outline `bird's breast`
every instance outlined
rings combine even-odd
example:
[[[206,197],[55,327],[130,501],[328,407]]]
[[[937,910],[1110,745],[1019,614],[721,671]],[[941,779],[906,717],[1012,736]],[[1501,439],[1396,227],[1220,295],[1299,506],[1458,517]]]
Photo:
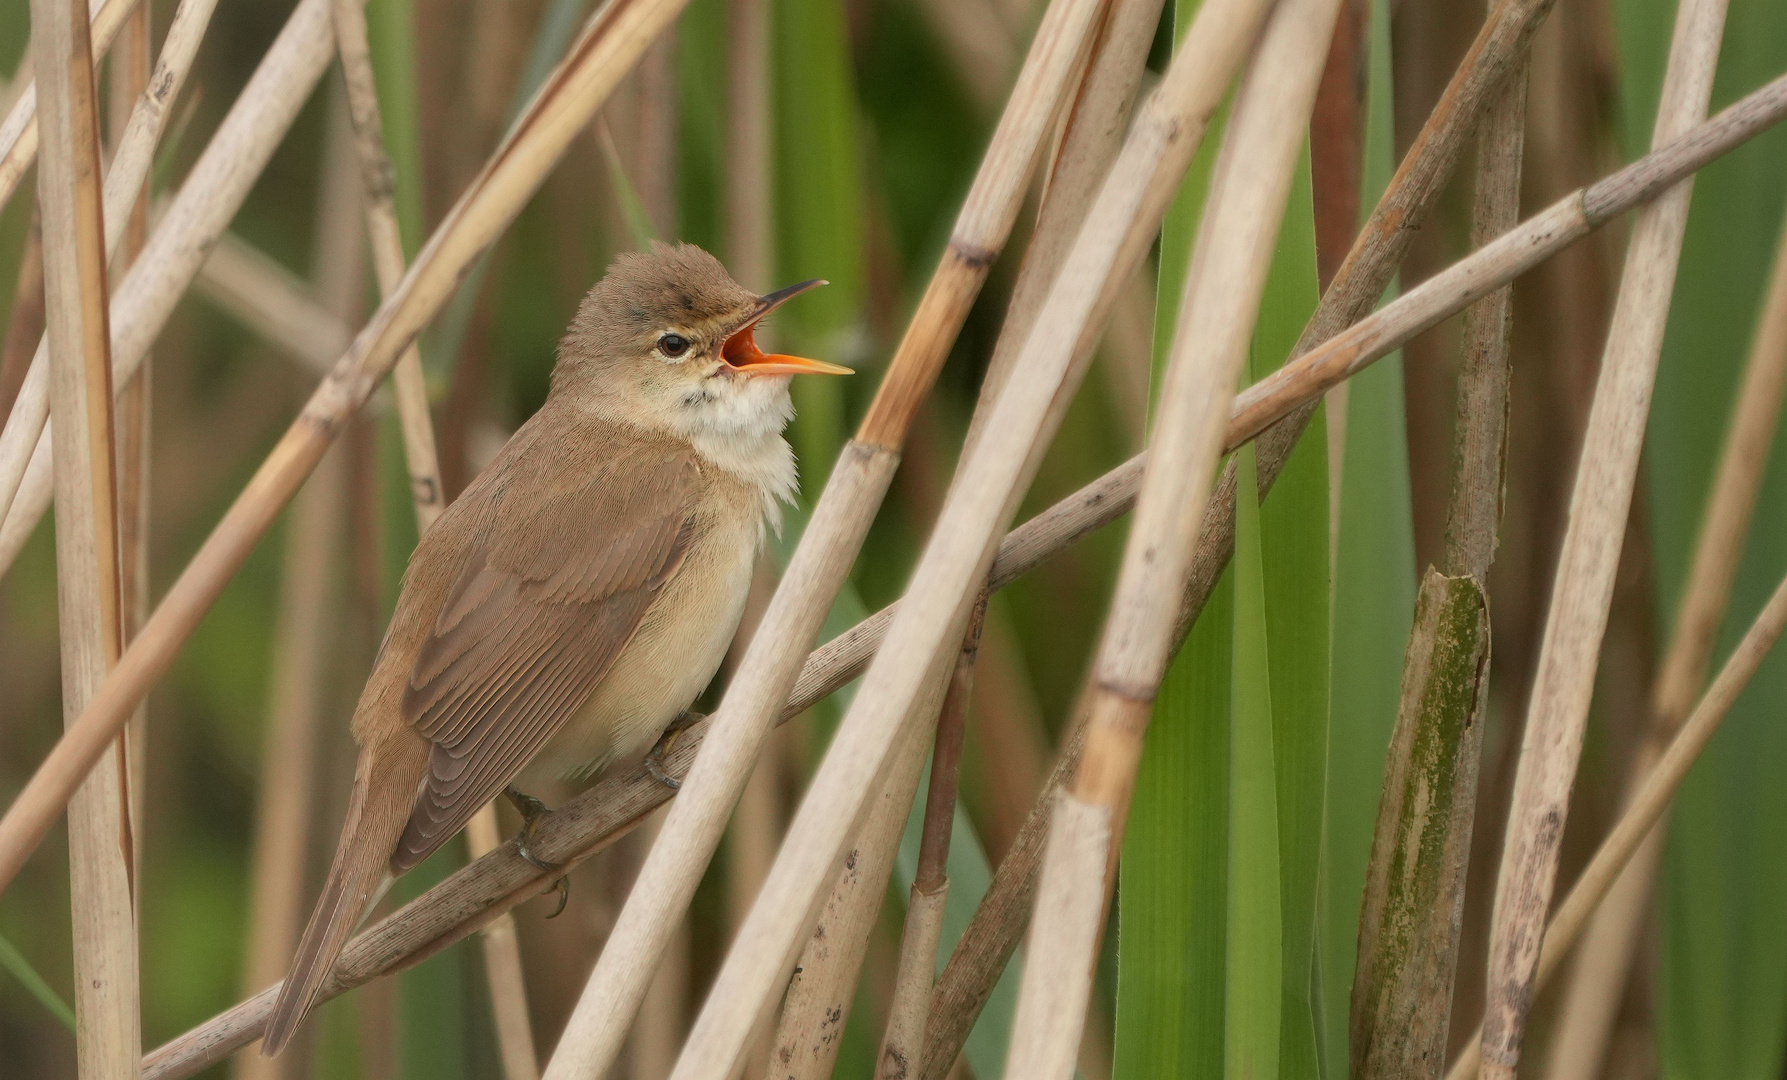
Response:
[[[669,723],[689,707],[715,674],[736,630],[747,595],[758,544],[757,513],[739,513],[722,506],[699,520],[684,560],[640,620],[640,624],[587,701],[542,750],[517,783],[525,790],[530,782],[587,776],[615,761],[631,758],[649,749]]]

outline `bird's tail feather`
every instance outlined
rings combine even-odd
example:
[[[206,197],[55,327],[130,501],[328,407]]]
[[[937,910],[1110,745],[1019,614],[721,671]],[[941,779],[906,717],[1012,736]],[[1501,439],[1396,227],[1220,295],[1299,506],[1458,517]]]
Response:
[[[331,869],[277,998],[262,1039],[261,1053],[269,1058],[281,1052],[311,1010],[350,936],[391,882],[388,862],[413,806],[427,751],[420,746],[396,748],[387,744],[376,754],[372,748],[362,751],[352,797]]]

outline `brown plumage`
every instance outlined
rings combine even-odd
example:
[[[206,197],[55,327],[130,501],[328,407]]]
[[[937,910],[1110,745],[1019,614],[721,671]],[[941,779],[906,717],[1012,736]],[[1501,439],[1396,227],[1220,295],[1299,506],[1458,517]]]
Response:
[[[794,489],[793,459],[780,432],[792,415],[786,376],[846,369],[757,350],[751,329],[770,309],[816,282],[759,297],[736,285],[713,257],[693,246],[654,244],[650,252],[624,255],[590,293],[562,342],[548,400],[422,539],[412,556],[395,613],[352,721],[360,753],[350,805],[331,870],[263,1037],[263,1054],[278,1054],[311,1008],[341,949],[387,881],[421,863],[510,782],[587,775],[648,748],[710,680],[737,624],[762,532]]]

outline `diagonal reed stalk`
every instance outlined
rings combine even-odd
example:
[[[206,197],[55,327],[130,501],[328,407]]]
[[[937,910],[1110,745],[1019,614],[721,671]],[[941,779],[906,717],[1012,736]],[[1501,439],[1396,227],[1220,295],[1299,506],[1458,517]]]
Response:
[[[301,364],[313,377],[323,375],[353,339],[353,327],[321,303],[306,284],[284,266],[234,234],[224,234],[194,280],[195,292],[246,326],[266,342]]]
[[[24,85],[7,88],[14,94],[12,105],[0,126],[0,210],[6,206],[38,153],[39,137],[36,84],[21,71]],[[91,20],[87,34],[95,64],[106,55],[139,0],[90,0],[87,16]]]
[[[79,0],[32,0],[33,53],[41,84],[42,150],[38,182],[42,220],[49,396],[57,417],[60,448],[55,478],[64,505],[56,526],[58,615],[64,719],[75,719],[117,660],[124,643],[124,601],[120,571],[117,473],[107,311],[107,258],[102,204],[98,90],[85,7]],[[141,1054],[135,884],[128,741],[120,730],[101,749],[104,763],[67,803],[78,1065],[83,1078],[135,1077]]]
[[[156,145],[167,124],[170,108],[187,75],[217,0],[182,0],[169,29],[160,59],[121,136],[104,186],[105,250],[108,258],[115,254],[131,220],[152,166]],[[0,438],[0,516],[7,516],[24,479],[34,451],[47,453],[51,440],[42,432],[48,420],[47,371],[47,339],[40,342]],[[120,388],[128,383],[141,354],[114,380]],[[128,309],[121,308],[110,316],[115,329],[128,315]]]
[[[1632,798],[1544,929],[1542,949],[1534,974],[1534,990],[1543,988],[1557,971],[1598,907],[1661,819],[1685,777],[1787,626],[1787,582],[1785,578],[1779,585]],[[1480,1075],[1482,1039],[1472,1038],[1447,1073],[1447,1080],[1469,1080]]]
[[[1406,652],[1399,709],[1384,768],[1385,777],[1360,916],[1358,956],[1351,999],[1350,1057],[1355,1080],[1401,1077],[1437,1077],[1443,1069],[1474,816],[1482,727],[1489,677],[1490,625],[1487,584],[1502,515],[1513,288],[1505,285],[1466,311],[1458,392],[1455,470],[1447,520],[1443,570],[1429,569],[1421,584]],[[1480,130],[1471,243],[1480,247],[1517,223],[1526,114],[1526,71],[1524,65],[1505,80]]]
[[[1654,767],[1693,706],[1695,693],[1704,685],[1720,626],[1724,620],[1776,432],[1787,375],[1787,227],[1783,228],[1744,373],[1734,398],[1732,416],[1707,501],[1671,639],[1651,695],[1652,720],[1634,756],[1628,783],[1628,803]],[[1598,1073],[1628,981],[1663,850],[1667,824],[1665,816],[1645,840],[1590,924],[1560,1007],[1559,1032],[1548,1053],[1545,1075],[1556,1080]]]
[[[1057,802],[1046,850],[1005,1075],[1012,1077],[1068,1077],[1072,1072],[1147,721],[1174,645],[1181,598],[1191,574],[1198,535],[1222,452],[1229,403],[1248,354],[1267,273],[1338,11],[1337,0],[1279,0],[1235,96],[1194,249],[1160,397],[1137,509],[1094,668],[1085,748],[1073,788]],[[1230,1063],[1268,1075],[1275,1070],[1254,1059],[1245,1040],[1232,1041]],[[1275,1054],[1279,1040],[1275,1026],[1267,1038]]]
[[[997,254],[1011,233],[1028,178],[1100,6],[1087,0],[1055,0],[1047,11],[937,268],[855,438],[847,443],[717,714],[715,738],[710,741],[644,865],[547,1069],[548,1077],[600,1072],[613,1061],[661,956],[716,846],[781,704],[788,696],[807,645],[817,632],[883,498],[918,403],[926,396]]]
[[[1668,189],[1672,184],[1787,117],[1787,75],[1744,97],[1683,137],[1559,203],[1370,316],[1336,339],[1316,347],[1237,398],[1226,444],[1231,449],[1366,365],[1592,231]],[[320,1001],[422,959],[464,936],[496,913],[546,890],[551,881],[504,846],[353,939]],[[986,580],[989,590],[1002,588],[1052,555],[1132,508],[1144,460],[1137,456],[1005,536]],[[555,861],[576,860],[600,848],[671,796],[663,786],[642,769],[630,774],[609,776],[540,824],[540,857]],[[899,607],[895,604],[836,637],[809,657],[780,715],[790,719],[862,673],[888,633]],[[147,1068],[153,1078],[185,1076],[257,1037],[269,1013],[275,990],[269,989],[152,1053]],[[703,721],[681,739],[665,768],[680,777],[708,730]],[[1210,543],[1193,582],[1212,581],[1226,554]]]
[[[900,955],[888,1023],[875,1061],[878,1080],[906,1080],[923,1049],[927,1016],[948,893],[947,871],[969,701],[987,603],[984,593],[976,604],[953,669],[936,726],[931,755],[931,774],[924,807],[918,859],[909,895]]]
[[[364,404],[402,351],[445,302],[467,268],[515,216],[624,73],[681,8],[680,0],[611,0],[595,16],[389,298],[326,379],[174,585],[78,721],[60,741],[0,822],[0,889],[10,881],[119,726],[171,664],[180,647],[349,417]],[[209,150],[214,152],[276,54],[283,58],[273,71],[297,71],[289,80],[313,86],[333,49],[328,0],[304,0]],[[210,237],[222,232],[220,223],[207,234],[182,219],[181,206],[199,178],[202,160],[125,286],[138,279],[165,234],[191,238],[194,272]],[[113,353],[121,366],[140,357],[148,341],[129,336]]]
[[[1690,179],[1638,215],[1583,441],[1530,700],[1510,807],[1491,924],[1483,1049],[1485,1080],[1512,1080],[1517,1065],[1555,876],[1558,852],[1581,745],[1648,413],[1692,192]],[[1692,0],[1680,6],[1653,137],[1654,148],[1690,131],[1707,113],[1728,0]]]

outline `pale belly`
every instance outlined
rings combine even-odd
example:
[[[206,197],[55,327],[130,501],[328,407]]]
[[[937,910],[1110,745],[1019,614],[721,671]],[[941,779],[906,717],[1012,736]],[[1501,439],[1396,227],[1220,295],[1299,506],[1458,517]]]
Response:
[[[523,791],[545,786],[545,782],[589,776],[613,762],[642,755],[706,687],[717,670],[734,635],[748,593],[757,544],[755,521],[748,526],[705,537],[641,619],[640,626],[583,707],[575,713],[515,780]]]

